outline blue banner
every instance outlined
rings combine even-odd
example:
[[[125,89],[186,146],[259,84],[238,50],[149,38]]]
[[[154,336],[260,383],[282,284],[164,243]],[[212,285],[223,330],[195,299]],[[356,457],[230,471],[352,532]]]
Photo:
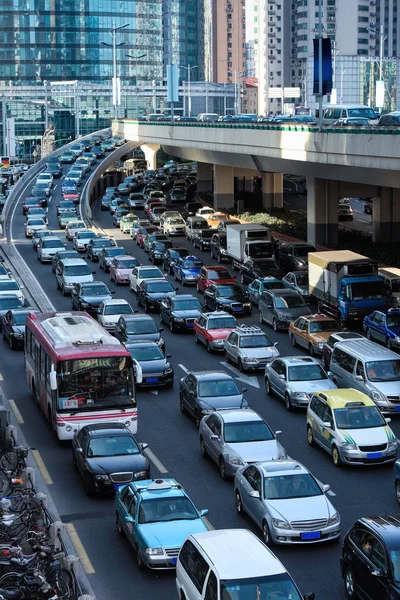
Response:
[[[323,95],[329,95],[332,90],[332,77],[333,73],[332,68],[332,59],[331,40],[328,38],[322,38],[322,91]],[[314,55],[314,67],[313,90],[313,95],[319,95],[319,38],[315,38],[313,41]]]

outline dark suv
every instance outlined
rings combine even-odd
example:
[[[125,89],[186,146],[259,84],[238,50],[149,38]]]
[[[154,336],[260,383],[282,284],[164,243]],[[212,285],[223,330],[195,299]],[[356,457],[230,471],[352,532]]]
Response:
[[[278,263],[281,268],[287,272],[302,270],[308,270],[308,253],[317,251],[314,247],[304,242],[297,242],[289,243],[285,242],[278,245],[275,251],[275,257],[278,253]]]
[[[361,518],[354,524],[344,538],[342,549],[341,564],[341,570],[348,599],[389,600],[400,600],[400,592],[399,559],[400,555],[400,515],[391,515]]]
[[[210,243],[210,253],[212,258],[216,258],[220,264],[223,260],[231,260],[227,253],[227,242],[226,233],[213,233]]]
[[[287,330],[291,321],[293,321],[300,316],[311,315],[311,310],[305,303],[301,295],[297,292],[284,288],[264,291],[259,300],[259,322],[271,324],[275,332],[281,329]]]

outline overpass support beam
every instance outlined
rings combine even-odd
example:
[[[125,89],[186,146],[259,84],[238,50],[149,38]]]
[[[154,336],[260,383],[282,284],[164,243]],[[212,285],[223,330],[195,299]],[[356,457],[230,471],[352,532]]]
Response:
[[[373,223],[372,230],[373,242],[392,243],[400,241],[400,190],[394,188],[380,187],[380,197],[373,198]]]
[[[218,165],[214,165],[214,208],[216,211],[235,207],[234,206],[234,167]]]
[[[315,246],[319,245],[332,246],[336,246],[338,239],[338,213],[339,185],[337,181],[314,178],[307,178],[307,219],[308,223],[307,234],[307,242]]]
[[[275,173],[269,172],[262,175],[262,205],[263,209],[269,209],[274,207],[281,208],[283,207],[283,173]]]
[[[154,144],[145,144],[147,145],[142,145],[141,147],[144,153],[146,161],[147,161],[148,169],[150,169],[154,170],[157,168],[157,164],[156,159],[158,150],[160,149],[160,145]]]
[[[209,163],[197,162],[197,192],[211,192],[213,187],[213,165]]]

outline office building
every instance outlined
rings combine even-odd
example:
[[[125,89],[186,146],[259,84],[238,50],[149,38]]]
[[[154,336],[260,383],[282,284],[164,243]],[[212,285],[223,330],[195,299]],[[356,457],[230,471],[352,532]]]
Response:
[[[213,81],[218,83],[235,82],[239,85],[240,78],[246,74],[246,23],[245,0],[212,0],[212,38],[213,60],[213,70],[212,77]]]

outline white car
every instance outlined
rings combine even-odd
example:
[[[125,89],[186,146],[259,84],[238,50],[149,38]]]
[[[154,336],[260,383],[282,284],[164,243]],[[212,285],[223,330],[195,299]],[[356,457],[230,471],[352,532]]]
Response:
[[[147,219],[138,219],[132,223],[130,230],[130,234],[131,238],[136,239],[137,232],[143,227],[147,227],[151,225],[150,221]]]
[[[97,234],[93,231],[89,229],[84,229],[82,230],[78,230],[73,237],[73,248],[79,252],[84,252],[91,239],[97,238]]]
[[[155,266],[139,266],[134,268],[131,274],[130,279],[130,290],[136,292],[143,281],[151,279],[165,279],[165,276],[159,268]]]
[[[102,302],[98,310],[97,319],[102,326],[109,331],[113,332],[118,321],[121,316],[133,315],[134,311],[131,305],[126,300],[120,299],[109,299]]]
[[[54,182],[53,176],[51,173],[47,173],[46,172],[39,174],[36,180],[36,183],[42,182],[46,182],[47,183],[52,187]]]
[[[86,230],[87,229],[86,225],[84,221],[78,220],[76,221],[72,221],[67,224],[65,232],[66,238],[71,241],[74,238],[78,231]]]
[[[206,218],[208,216],[215,213],[216,211],[210,207],[205,206],[199,209],[198,209],[195,216],[200,217],[198,216]]]
[[[16,281],[11,279],[7,279],[9,280],[4,280],[0,281],[0,296],[8,296],[12,295],[17,296],[19,300],[23,303],[24,301],[24,296],[22,291],[20,287]]]
[[[33,236],[36,231],[43,231],[47,230],[47,225],[44,219],[42,218],[34,218],[32,217],[26,221],[24,226],[25,228],[25,236],[28,238]]]
[[[38,208],[34,207],[29,209],[26,215],[26,220],[32,219],[30,218],[42,219],[47,222],[47,212],[46,210],[42,208]]]
[[[182,217],[171,217],[164,222],[163,229],[165,234],[170,235],[185,235],[186,229],[186,224]]]
[[[66,244],[64,244],[62,240],[56,237],[42,237],[39,241],[37,247],[37,256],[38,260],[42,263],[47,262],[51,262],[53,257],[56,253],[65,249]]]

